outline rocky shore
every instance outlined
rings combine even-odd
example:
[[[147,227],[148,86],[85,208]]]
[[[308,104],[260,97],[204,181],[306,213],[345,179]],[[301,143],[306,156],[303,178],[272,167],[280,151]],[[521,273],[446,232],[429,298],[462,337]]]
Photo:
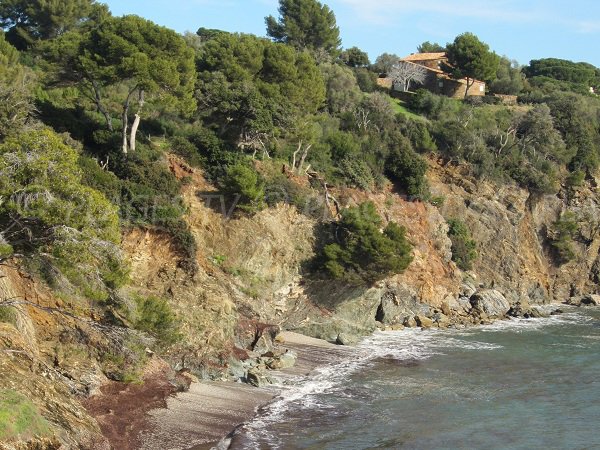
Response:
[[[353,353],[353,347],[342,345],[339,338],[337,344],[291,332],[277,333],[272,343],[267,339],[259,339],[265,350],[263,354],[250,349],[247,361],[231,369],[230,376],[239,375],[238,382],[226,381],[211,382],[205,381],[192,383],[188,391],[169,397],[164,404],[148,412],[144,430],[140,431],[137,448],[148,450],[159,448],[201,450],[215,448],[228,449],[237,428],[254,417],[259,409],[277,398],[286,384],[297,382],[320,366],[327,365]],[[435,311],[429,316],[423,314],[404,319],[402,324],[388,325],[381,324],[380,329],[397,331],[404,328],[419,327],[423,329],[486,325],[498,320],[506,320],[512,318],[541,318],[563,313],[558,305],[542,307],[519,303],[511,305],[499,291],[490,290],[472,294],[471,298],[464,297],[458,301],[464,305],[463,315]],[[568,307],[600,306],[600,295],[585,295],[571,298],[564,302]]]
[[[342,347],[317,339],[290,332],[284,332],[277,335],[277,343],[266,353],[270,355],[277,354],[290,356],[280,358],[271,356],[259,357],[259,363],[248,371],[256,377],[250,376],[246,383],[226,381],[204,381],[192,383],[187,391],[166,397],[165,403],[147,412],[143,429],[139,429],[135,447],[114,446],[119,449],[134,448],[149,450],[161,448],[202,450],[211,448],[223,441],[220,448],[227,448],[227,436],[240,425],[254,417],[259,408],[267,404],[279,395],[283,386],[312,372],[316,367],[330,363],[353,351],[350,347]],[[261,365],[270,360],[274,370]],[[294,364],[288,366],[285,361],[291,359],[293,354]],[[280,361],[287,367],[281,367],[274,361]]]

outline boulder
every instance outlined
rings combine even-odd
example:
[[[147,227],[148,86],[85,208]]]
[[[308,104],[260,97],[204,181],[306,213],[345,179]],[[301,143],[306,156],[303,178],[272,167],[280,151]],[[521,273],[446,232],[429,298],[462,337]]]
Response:
[[[433,325],[433,320],[425,316],[421,315],[418,315],[414,317],[417,324],[417,325],[423,328],[431,328]]]
[[[272,350],[274,344],[272,338],[267,334],[262,334],[256,341],[253,345],[252,348],[253,351],[262,355]]]
[[[230,358],[228,362],[229,375],[236,381],[242,379],[246,376],[246,370],[242,362],[234,358]]]
[[[267,362],[267,366],[271,369],[276,370],[289,368],[293,367],[296,363],[297,357],[295,353],[289,351],[277,357],[271,359]]]
[[[252,369],[248,371],[246,378],[246,382],[251,385],[257,387],[263,387],[272,384],[272,380],[264,374],[264,373],[257,369]]]
[[[461,296],[453,302],[452,308],[460,315],[469,315],[472,308],[469,297]]]
[[[403,326],[407,328],[413,328],[417,327],[417,323],[414,317],[406,317],[403,322]]]
[[[451,322],[449,317],[443,313],[442,312],[434,313],[433,320],[438,327],[443,328],[447,328],[450,324]]]
[[[477,292],[470,297],[469,301],[474,310],[480,314],[484,313],[487,318],[500,318],[505,317],[510,308],[510,304],[503,294],[496,290],[492,289],[485,289]]]
[[[587,294],[582,297],[581,301],[581,305],[590,306],[600,306],[600,295],[591,294]]]
[[[386,325],[390,325],[401,322],[402,318],[409,314],[414,314],[420,309],[418,293],[411,287],[403,285],[398,285],[387,289],[381,296],[381,300],[376,313],[376,321]]]
[[[530,317],[535,318],[546,318],[550,315],[541,309],[534,307],[530,309]]]
[[[518,302],[512,306],[509,310],[506,315],[510,317],[517,318],[523,318],[527,319],[532,318],[545,317],[541,311],[537,309],[529,307],[527,303]]]
[[[336,339],[336,344],[339,345],[345,346],[354,345],[359,342],[359,337],[355,336],[345,333],[339,333]]]
[[[465,297],[469,298],[474,294],[475,294],[477,290],[473,283],[466,281],[468,282],[465,282],[461,285],[459,293],[461,297]]]

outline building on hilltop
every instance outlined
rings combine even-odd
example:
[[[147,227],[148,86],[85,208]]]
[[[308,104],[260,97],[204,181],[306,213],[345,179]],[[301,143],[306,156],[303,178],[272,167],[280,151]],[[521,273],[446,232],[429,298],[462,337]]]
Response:
[[[438,95],[443,95],[454,98],[464,98],[467,87],[467,78],[455,79],[441,68],[448,65],[446,53],[442,52],[435,53],[414,53],[402,59],[398,62],[418,65],[424,67],[427,71],[422,87]],[[468,96],[484,96],[486,91],[486,85],[484,81],[474,80],[467,93]],[[378,84],[383,87],[391,89],[395,91],[403,91],[402,86],[395,86],[392,80],[387,76],[379,79]]]

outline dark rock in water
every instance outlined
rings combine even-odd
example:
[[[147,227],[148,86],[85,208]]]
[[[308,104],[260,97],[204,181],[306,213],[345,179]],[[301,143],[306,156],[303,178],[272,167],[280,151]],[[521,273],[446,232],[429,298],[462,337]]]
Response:
[[[535,307],[528,307],[525,303],[525,305],[520,302],[518,302],[511,307],[507,313],[507,316],[517,318],[523,318],[527,319],[534,318],[544,318],[549,316],[549,314]]]
[[[416,367],[420,365],[421,361],[417,359],[398,359],[390,355],[375,359],[376,363],[388,366],[404,367],[409,368]]]
[[[589,295],[584,295],[581,300],[581,305],[590,306],[599,306],[600,304],[600,295],[588,294]]]
[[[515,318],[528,318],[530,317],[530,313],[528,309],[524,308],[522,304],[518,302],[510,308],[507,313],[507,316]]]
[[[470,297],[470,302],[474,310],[480,314],[483,313],[489,318],[503,318],[510,309],[510,304],[503,294],[496,290],[492,289],[485,289],[477,292]]]
[[[573,296],[568,299],[565,303],[569,305],[578,306],[600,306],[600,295],[592,294],[588,294],[581,296]]]
[[[555,310],[550,313],[551,316],[563,314],[564,312],[564,311],[560,309],[557,309]]]

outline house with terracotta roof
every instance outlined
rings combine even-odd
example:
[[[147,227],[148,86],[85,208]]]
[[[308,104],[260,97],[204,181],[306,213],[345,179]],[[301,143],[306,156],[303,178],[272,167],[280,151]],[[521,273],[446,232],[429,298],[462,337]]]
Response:
[[[441,68],[449,65],[446,53],[442,52],[437,53],[417,53],[409,55],[401,59],[400,62],[419,65],[426,69],[427,73],[422,87],[438,95],[443,95],[454,98],[464,98],[468,87],[467,96],[485,96],[486,86],[485,81],[475,80],[471,80],[472,85],[468,86],[466,78],[460,79],[454,79]],[[382,86],[397,90],[403,90],[393,85],[393,82],[388,78],[381,78],[379,84]]]

